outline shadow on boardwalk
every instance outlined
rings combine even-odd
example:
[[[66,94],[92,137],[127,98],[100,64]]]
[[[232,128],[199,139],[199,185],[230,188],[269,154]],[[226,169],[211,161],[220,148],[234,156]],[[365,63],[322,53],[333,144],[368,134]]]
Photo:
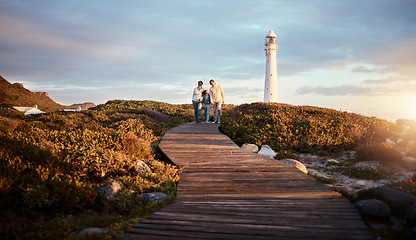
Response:
[[[116,239],[308,239],[374,239],[370,231],[352,204],[340,195],[289,165],[256,154],[244,152],[227,137],[218,131],[218,125],[188,123],[172,129],[163,137],[160,147],[169,158],[180,167],[185,169],[178,184],[177,197],[172,204],[140,222]]]

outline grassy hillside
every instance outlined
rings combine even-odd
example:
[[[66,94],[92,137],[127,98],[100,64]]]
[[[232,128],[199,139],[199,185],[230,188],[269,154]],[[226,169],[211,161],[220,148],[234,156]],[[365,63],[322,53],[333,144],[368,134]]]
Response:
[[[55,102],[49,97],[47,93],[41,92],[32,92],[27,89],[21,84],[16,83],[12,84],[0,76],[0,107],[9,107],[18,106],[31,107],[37,104],[40,110],[47,111],[52,111],[61,110],[67,108],[67,107],[59,104]]]
[[[143,192],[162,191],[174,197],[179,169],[165,161],[158,150],[158,144],[165,131],[177,125],[193,120],[193,109],[190,104],[176,105],[152,101],[135,101],[113,100],[86,111],[80,112],[52,112],[41,115],[28,116],[9,110],[0,110],[0,206],[0,235],[5,239],[66,239],[69,233],[88,227],[108,227],[112,229],[111,234],[115,235],[122,229],[160,207],[145,203],[142,197]],[[221,130],[238,144],[253,143],[258,145],[267,144],[276,150],[288,150],[326,154],[331,154],[363,144],[382,141],[385,134],[394,125],[386,121],[328,109],[311,107],[299,107],[287,105],[254,103],[237,106],[226,105],[221,123]],[[97,189],[108,183],[112,178],[121,181],[126,187],[118,196],[118,201],[114,203],[104,202],[97,193]],[[132,174],[133,164],[136,159],[144,160],[153,172],[136,176]]]
[[[168,129],[193,117],[188,112],[189,107],[142,101],[111,101],[106,104],[97,106],[96,109],[80,112],[56,112],[33,116],[23,116],[23,114],[10,114],[11,110],[1,111],[0,120],[0,206],[0,235],[5,239],[64,239],[70,232],[89,227],[112,227],[114,233],[132,220],[145,216],[155,209],[155,206],[147,204],[143,201],[142,192],[162,191],[174,197],[179,173],[176,167],[162,161],[157,147],[161,135]],[[126,188],[118,195],[118,202],[103,202],[96,190],[108,183],[113,178],[123,183]],[[134,176],[133,171],[135,160],[142,160],[151,168],[152,172]],[[66,221],[68,216],[75,216],[74,220]],[[154,110],[159,106],[160,112]],[[57,218],[62,220],[51,221]]]
[[[221,130],[239,145],[246,143],[253,143],[259,146],[266,144],[273,148],[275,151],[286,150],[304,153],[327,154],[335,154],[344,150],[352,149],[360,145],[365,145],[384,141],[387,133],[395,125],[387,121],[374,118],[330,109],[306,106],[296,106],[281,104],[252,103],[254,104],[244,104],[227,111],[221,121]]]

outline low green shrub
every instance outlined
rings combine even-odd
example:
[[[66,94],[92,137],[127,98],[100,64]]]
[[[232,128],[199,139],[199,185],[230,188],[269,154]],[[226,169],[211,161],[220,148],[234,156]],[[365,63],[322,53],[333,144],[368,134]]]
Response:
[[[185,120],[188,116],[185,110],[173,116],[148,110],[139,111],[125,107],[116,107],[115,103],[111,102],[109,107],[104,105],[94,110],[75,112],[59,112],[16,118],[0,117],[0,177],[0,235],[6,239],[62,239],[70,232],[79,228],[72,223],[64,224],[56,224],[49,221],[60,216],[87,214],[91,212],[125,221],[142,217],[158,208],[150,204],[143,203],[142,193],[157,191],[168,193],[172,200],[176,194],[176,184],[178,180],[179,169],[173,165],[164,163],[154,158],[161,135],[170,128],[183,122],[182,115]],[[102,201],[96,190],[108,183],[112,178],[122,182],[126,188],[117,196],[118,201],[112,203]],[[136,160],[143,160],[153,171],[138,176],[131,174]],[[169,108],[168,104],[140,102],[144,105],[161,105],[167,113],[170,108],[179,109],[176,105]],[[135,104],[124,101],[123,105]],[[110,223],[100,224],[109,227]],[[158,117],[158,121],[153,120]]]
[[[289,150],[293,152],[308,153],[323,155],[328,155],[340,153],[345,150],[351,150],[360,145],[367,144],[378,143],[384,141],[390,128],[395,125],[387,121],[330,109],[306,106],[294,106],[283,104],[254,103],[252,104],[244,104],[233,108],[224,113],[221,122],[220,130],[228,136],[239,145],[246,143],[252,143],[260,146],[265,144],[276,150]]]
[[[385,179],[387,176],[387,174],[379,171],[366,172],[362,171],[357,171],[353,169],[350,167],[346,167],[340,172],[345,175],[351,178],[358,179],[372,180],[376,180]]]
[[[13,119],[8,118],[0,116],[0,131],[4,133],[7,133],[12,132],[19,126],[20,122],[19,120]]]
[[[356,153],[356,157],[358,161],[375,161],[388,165],[393,166],[401,163],[402,159],[402,156],[400,152],[391,146],[385,143],[375,143],[377,144],[363,145],[359,146],[357,149]]]
[[[300,158],[299,156],[294,153],[290,151],[288,151],[280,150],[280,152],[279,150],[274,158],[275,159],[279,160],[284,159],[292,159],[299,160]]]

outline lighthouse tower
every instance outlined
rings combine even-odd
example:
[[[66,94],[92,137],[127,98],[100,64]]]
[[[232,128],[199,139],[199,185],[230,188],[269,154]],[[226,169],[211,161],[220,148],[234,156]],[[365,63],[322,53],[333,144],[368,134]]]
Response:
[[[264,102],[268,103],[273,102],[278,102],[278,92],[277,75],[276,52],[278,50],[278,46],[276,40],[276,35],[271,29],[265,39],[266,66],[265,73],[264,101]]]

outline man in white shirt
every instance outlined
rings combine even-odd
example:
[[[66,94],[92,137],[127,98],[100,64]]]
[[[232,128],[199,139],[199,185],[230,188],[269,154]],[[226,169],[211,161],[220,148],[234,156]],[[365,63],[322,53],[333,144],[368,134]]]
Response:
[[[204,90],[202,87],[203,83],[202,81],[198,81],[198,86],[194,89],[192,99],[193,106],[196,123],[198,123],[202,121],[202,116],[201,111],[202,105],[201,100],[202,102],[202,93]]]
[[[212,123],[220,123],[221,113],[221,107],[224,102],[224,94],[222,86],[215,83],[215,82],[212,78],[209,83],[212,86],[209,90],[209,94],[211,98],[211,102],[213,103],[214,117],[214,122]]]

